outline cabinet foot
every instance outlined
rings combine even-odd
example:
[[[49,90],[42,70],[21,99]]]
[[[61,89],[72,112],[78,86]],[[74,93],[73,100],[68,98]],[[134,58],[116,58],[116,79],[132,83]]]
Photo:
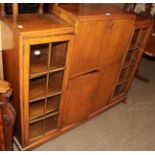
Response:
[[[127,98],[122,101],[125,105],[126,104],[129,102],[127,102]]]

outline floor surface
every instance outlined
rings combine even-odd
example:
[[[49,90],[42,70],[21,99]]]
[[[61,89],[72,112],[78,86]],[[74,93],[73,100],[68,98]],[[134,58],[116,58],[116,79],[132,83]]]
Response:
[[[55,151],[60,150],[58,151],[81,150],[120,150],[155,150],[155,61],[151,61],[143,58],[141,62],[139,70],[141,74],[146,76],[150,78],[150,83],[145,83],[136,79],[135,79],[129,92],[128,99],[128,104],[122,104],[124,103],[119,104],[96,117],[91,120],[68,132],[42,145],[34,150],[37,151]]]

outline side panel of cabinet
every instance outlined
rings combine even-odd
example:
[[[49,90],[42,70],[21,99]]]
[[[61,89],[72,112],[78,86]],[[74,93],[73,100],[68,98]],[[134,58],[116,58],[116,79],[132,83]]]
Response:
[[[94,95],[95,93],[99,74],[95,72],[96,73],[91,73],[81,76],[74,78],[69,81],[69,84],[66,99],[64,115],[63,120],[63,127],[67,126],[68,125],[76,123],[83,120],[87,119],[87,118],[89,114],[89,110],[90,106],[93,106],[94,99]]]
[[[99,58],[100,65],[104,65],[109,64],[115,62],[120,59],[123,58],[124,55],[130,38],[130,36],[132,32],[134,21],[133,19],[114,19],[112,20],[108,20],[107,23],[106,30],[106,34],[107,35],[103,34],[103,37],[107,37],[106,38],[105,42],[103,42],[104,46],[103,44],[100,55],[100,60]]]
[[[96,98],[94,103],[93,104],[90,108],[91,110],[90,109],[90,114],[92,114],[98,111],[103,108],[107,105],[109,104],[110,98],[112,94],[112,92],[117,76],[118,73],[120,68],[120,63],[116,63],[114,64],[113,64],[109,66],[104,69],[101,69],[99,76],[97,88],[95,96],[97,96],[94,98]]]
[[[22,82],[22,76],[23,76],[22,72],[23,68],[22,63],[22,53],[21,49],[22,43],[21,45],[21,40],[18,34],[11,30],[6,24],[2,23],[1,22],[2,42],[2,51],[4,75],[4,79],[10,82],[11,86],[11,87],[13,90],[13,95],[11,101],[16,111],[16,115],[15,132],[15,136],[21,144],[22,142],[23,144],[23,137],[22,139],[23,129],[23,123],[21,118],[22,116],[22,108],[21,110],[22,104],[23,104],[21,95],[23,91]]]
[[[100,47],[103,43],[105,36],[105,31],[106,21],[93,21],[91,22],[79,22],[78,25],[77,31],[73,44],[73,51],[71,55],[70,64],[70,75],[76,74],[88,71],[98,67],[98,62],[99,54],[101,51],[101,47]]]

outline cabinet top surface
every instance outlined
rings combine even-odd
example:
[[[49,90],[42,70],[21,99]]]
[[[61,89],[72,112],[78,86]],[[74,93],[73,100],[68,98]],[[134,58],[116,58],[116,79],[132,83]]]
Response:
[[[88,3],[90,4],[60,4],[53,7],[58,8],[59,8],[64,10],[68,12],[69,13],[71,13],[74,17],[81,18],[95,16],[106,16],[104,17],[109,16],[107,17],[114,16],[123,15],[131,17],[132,17],[136,16],[130,13],[125,12],[123,9],[118,6],[114,4],[102,4],[104,3],[96,4],[92,4]]]
[[[33,35],[45,34],[49,35],[62,34],[73,33],[74,31],[73,27],[69,24],[57,17],[53,15],[49,14],[37,15],[39,14],[20,14],[15,21],[11,15],[9,15],[4,18],[2,18],[2,21],[6,24],[12,29],[18,32],[22,35],[25,36],[30,35],[34,36]]]

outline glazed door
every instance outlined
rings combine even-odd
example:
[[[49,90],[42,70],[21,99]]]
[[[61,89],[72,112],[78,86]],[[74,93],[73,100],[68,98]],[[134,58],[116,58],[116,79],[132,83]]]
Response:
[[[113,88],[117,78],[120,67],[120,63],[114,63],[116,64],[109,65],[109,66],[105,68],[100,70],[99,75],[98,83],[96,92],[95,97],[96,95],[95,99],[96,98],[95,102],[93,104],[90,109],[90,115],[92,115],[97,112],[101,109],[108,105],[111,97]]]
[[[102,35],[105,39],[105,41],[103,43],[101,51],[100,56],[99,62],[101,66],[108,64],[110,64],[116,62],[121,59],[122,59],[124,55],[127,48],[128,43],[133,29],[133,25],[134,21],[133,19],[110,19],[112,20],[107,20],[106,27],[106,33]]]
[[[65,110],[63,120],[63,127],[67,126],[68,125],[76,123],[86,119],[88,118],[90,106],[92,106],[94,101],[95,101],[95,95],[97,83],[97,81],[99,73],[97,72],[93,72],[88,74],[87,74],[71,79],[69,83],[66,100],[65,106]]]
[[[144,26],[146,25],[142,25],[142,27],[139,27],[135,28],[130,44],[125,57],[124,56],[124,61],[121,67],[121,71],[120,72],[119,77],[115,86],[114,92],[113,93],[112,100],[115,100],[123,96],[124,95],[126,95],[128,91],[137,69],[139,63],[144,50],[145,45],[147,41],[149,35],[151,31],[150,31],[149,27]]]
[[[64,95],[66,90],[65,81],[67,77],[67,55],[70,48],[70,42],[71,36],[62,36],[56,37],[52,36],[54,37],[50,37],[38,39],[33,39],[25,40],[24,57],[24,90],[24,111],[25,141],[26,145],[41,138],[45,138],[49,134],[59,132],[60,124],[61,106],[63,102]]]

